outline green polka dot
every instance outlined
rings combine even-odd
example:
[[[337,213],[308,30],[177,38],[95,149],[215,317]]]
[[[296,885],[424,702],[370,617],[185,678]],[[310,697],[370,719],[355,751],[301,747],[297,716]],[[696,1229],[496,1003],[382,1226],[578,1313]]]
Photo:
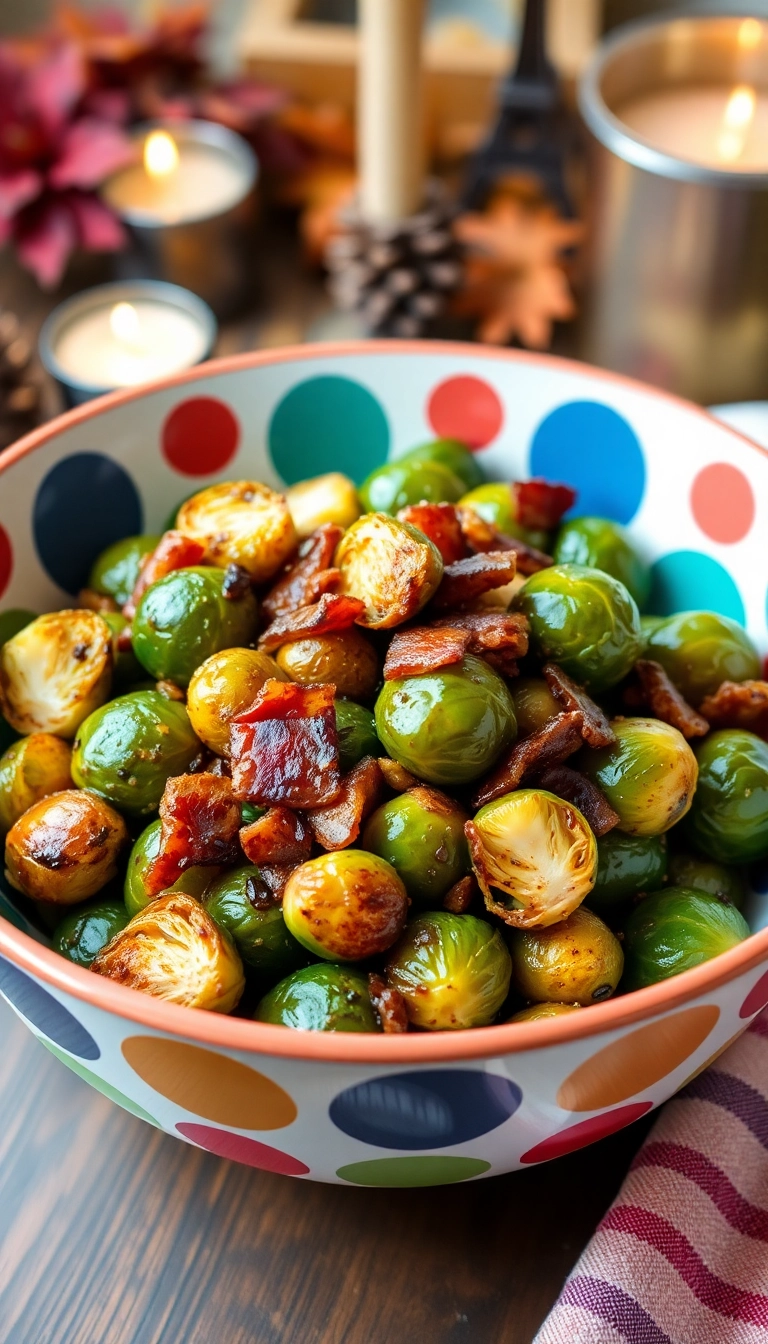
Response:
[[[156,1120],[129,1098],[86,1068],[78,1061],[45,1039],[38,1037],[41,1044],[70,1069],[109,1099],[139,1118],[158,1128],[162,1128]]]
[[[490,1170],[491,1163],[479,1159],[456,1156],[403,1156],[362,1161],[344,1166],[337,1170],[337,1176],[350,1183],[374,1187],[422,1187],[455,1183],[481,1175]]]
[[[676,551],[662,557],[652,566],[652,590],[649,608],[656,615],[670,615],[680,611],[703,609],[717,613],[745,624],[744,604],[736,584],[726,569],[710,556],[699,551]]]
[[[343,472],[359,484],[373,469],[388,459],[390,429],[385,413],[377,399],[357,382],[345,377],[325,375],[306,380],[287,393],[274,412],[268,429],[268,444],[273,463],[284,482],[291,485],[310,477],[333,471]]]

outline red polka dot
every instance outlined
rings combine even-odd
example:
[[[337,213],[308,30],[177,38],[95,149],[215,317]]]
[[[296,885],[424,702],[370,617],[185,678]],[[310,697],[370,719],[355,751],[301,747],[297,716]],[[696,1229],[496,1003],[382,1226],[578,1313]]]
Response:
[[[556,1158],[577,1150],[591,1143],[616,1132],[638,1119],[652,1109],[652,1103],[647,1101],[622,1106],[573,1125],[549,1137],[536,1145],[523,1154],[520,1160],[524,1163],[535,1163]]]
[[[296,1158],[273,1147],[247,1137],[209,1126],[193,1123],[181,1122],[176,1125],[177,1131],[197,1145],[218,1156],[262,1170],[285,1175],[300,1176],[309,1174],[309,1167]]]
[[[10,540],[4,528],[0,525],[0,596],[2,596],[9,584],[13,568],[13,554]]]
[[[739,1011],[739,1016],[743,1019],[752,1016],[768,1005],[768,970],[757,981],[749,992]]]
[[[691,507],[695,520],[706,536],[719,543],[733,543],[741,540],[749,531],[754,521],[755,505],[752,489],[745,475],[738,469],[726,463],[714,463],[702,469],[695,478],[691,491]]]
[[[429,422],[437,436],[455,438],[465,443],[474,450],[486,446],[498,435],[503,423],[504,413],[499,397],[489,384],[473,376],[465,375],[450,378],[439,384],[430,395],[427,411]]]
[[[196,397],[183,401],[170,412],[162,428],[162,451],[169,464],[183,475],[195,477],[210,475],[220,470],[228,464],[236,452],[240,437],[239,422],[230,408],[220,400],[209,397]]]

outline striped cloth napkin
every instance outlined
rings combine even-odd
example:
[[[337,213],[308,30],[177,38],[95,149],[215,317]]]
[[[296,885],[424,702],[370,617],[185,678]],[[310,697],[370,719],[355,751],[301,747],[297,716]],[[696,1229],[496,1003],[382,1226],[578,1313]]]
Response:
[[[615,1202],[601,1222],[533,1344],[768,1344],[768,1008],[737,1042],[666,1107],[636,1157]]]

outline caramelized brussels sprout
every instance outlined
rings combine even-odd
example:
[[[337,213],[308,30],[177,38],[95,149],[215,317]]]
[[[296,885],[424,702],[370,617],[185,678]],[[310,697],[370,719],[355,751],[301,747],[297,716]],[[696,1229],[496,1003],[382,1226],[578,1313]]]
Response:
[[[633,909],[624,926],[625,969],[621,989],[626,992],[645,987],[678,974],[704,962],[735,946],[749,936],[749,928],[739,910],[709,893],[677,887],[670,887],[647,896]]]
[[[483,519],[494,526],[505,535],[522,540],[547,553],[550,542],[549,534],[545,530],[524,528],[518,521],[514,499],[509,482],[489,482],[481,484],[464,495],[459,501],[461,505],[471,507]]]
[[[620,818],[619,829],[630,835],[647,837],[661,835],[682,819],[691,807],[697,785],[698,766],[691,748],[677,729],[659,720],[640,717],[614,720],[611,725],[617,740],[613,746],[584,752],[580,759],[582,769],[601,789]]]
[[[147,894],[145,883],[150,865],[159,854],[162,822],[158,819],[149,824],[134,842],[128,861],[123,891],[126,910],[131,918],[142,910],[155,898]],[[201,899],[209,886],[214,882],[220,871],[217,867],[192,866],[186,869],[169,890],[179,890],[196,899]]]
[[[642,614],[640,619],[644,648],[647,651],[649,639],[654,632],[665,623],[666,618],[657,616]]]
[[[39,733],[21,739],[8,748],[0,759],[0,834],[8,831],[30,806],[51,794],[70,788],[72,784],[70,769],[71,749],[62,739],[51,734]]]
[[[726,729],[710,733],[696,749],[699,774],[698,784],[685,831],[695,848],[709,858],[720,863],[750,863],[768,855],[768,744],[747,730]]]
[[[580,907],[572,912],[568,918],[549,927],[516,931],[509,936],[515,987],[527,998],[536,1002],[567,1003],[585,1006],[607,999],[615,992],[623,971],[624,959],[620,942],[604,922],[591,910]]]
[[[367,608],[357,623],[372,629],[392,628],[415,616],[434,594],[442,578],[443,562],[439,552],[432,542],[414,527],[382,513],[364,515],[349,529],[338,545],[334,562],[341,572],[341,592],[364,601]]]
[[[88,968],[101,951],[128,923],[129,915],[123,903],[114,899],[99,898],[72,911],[56,926],[51,943],[57,952],[76,964]]]
[[[256,1020],[301,1030],[315,1031],[376,1032],[380,1027],[370,998],[366,976],[353,968],[325,963],[298,970],[280,982],[261,1000],[255,1014]]]
[[[464,831],[467,815],[452,799],[433,789],[416,787],[390,800],[375,811],[366,823],[361,842],[364,849],[378,855],[393,866],[401,878],[412,901],[420,906],[437,906],[451,887],[469,872],[469,858]]]
[[[375,717],[378,736],[388,754],[416,776],[432,784],[455,786],[477,779],[488,771],[502,752],[516,737],[516,724],[513,700],[503,679],[483,660],[467,654],[460,663],[437,671],[386,682],[376,702]]]
[[[231,936],[244,962],[259,973],[261,984],[271,984],[306,964],[308,960],[307,952],[287,930],[282,908],[265,885],[258,868],[252,865],[243,865],[224,874],[213,882],[206,893],[203,903],[211,918]]]
[[[125,538],[112,544],[102,552],[92,566],[86,586],[94,592],[112,598],[121,608],[127,604],[132,595],[144,561],[156,548],[161,538],[157,535],[143,535]]]
[[[476,457],[467,445],[456,439],[448,438],[440,438],[420,445],[409,451],[400,460],[422,463],[437,463],[447,468],[463,482],[463,490],[470,490],[482,484],[483,474]]]
[[[36,901],[65,905],[81,902],[95,895],[116,875],[119,855],[129,839],[125,822],[108,804],[88,791],[68,789],[41,800],[28,809],[9,831],[5,843],[5,861],[7,877],[13,887]]]
[[[440,462],[403,457],[378,467],[368,476],[359,489],[360,498],[364,509],[370,513],[379,512],[393,515],[408,505],[423,502],[457,502],[464,492],[464,484],[460,477]]]
[[[36,613],[23,609],[9,609],[0,613],[0,647],[17,634],[36,619]]]
[[[91,970],[133,989],[180,1005],[228,1014],[236,1007],[245,985],[242,963],[233,942],[196,900],[182,892],[170,892],[161,895],[130,921],[94,959]]]
[[[335,703],[335,711],[338,740],[339,762],[342,773],[346,773],[366,756],[380,756],[383,750],[377,734],[374,716],[369,710],[351,700],[337,699]]]
[[[616,829],[597,839],[597,870],[594,887],[586,899],[586,904],[605,917],[636,894],[655,890],[663,884],[667,870],[667,845],[665,836],[646,836],[626,835]]]
[[[77,785],[102,795],[122,811],[139,817],[157,810],[168,777],[185,773],[200,748],[183,704],[168,699],[156,691],[138,691],[119,697],[95,712],[81,726],[73,748],[72,775]]]
[[[668,870],[670,882],[673,886],[703,891],[712,895],[741,909],[748,893],[748,884],[742,867],[727,866],[689,853],[677,852],[670,857]]]
[[[483,806],[466,828],[473,867],[489,910],[511,925],[520,928],[543,927],[564,919],[573,912],[594,886],[597,861],[596,839],[581,812],[571,804],[542,789],[520,789]]]
[[[672,680],[690,704],[697,708],[708,694],[715,692],[724,680],[741,681],[761,676],[759,654],[745,631],[735,620],[708,611],[690,611],[676,614],[665,619],[648,633],[647,656],[661,663]]]
[[[276,653],[276,661],[282,672],[295,682],[306,685],[329,683],[335,685],[338,695],[367,701],[373,697],[380,678],[379,662],[375,649],[363,633],[355,628],[340,632],[317,636],[284,644]]]
[[[507,997],[511,976],[511,959],[500,933],[487,922],[468,914],[455,915],[445,911],[423,913],[411,922],[387,961],[387,980],[403,996],[409,1020],[417,1027],[429,1030],[453,1030],[487,1025],[493,1020]]]
[[[109,627],[112,638],[113,660],[113,674],[112,685],[113,691],[126,690],[130,687],[136,689],[136,683],[146,677],[144,670],[133,653],[132,644],[128,647],[121,647],[121,638],[128,624],[121,612],[100,612],[101,617]]]
[[[650,567],[640,556],[621,526],[610,520],[599,517],[585,516],[566,521],[560,527],[552,554],[556,564],[572,563],[603,571],[623,584],[641,610],[648,602],[651,584]]]
[[[523,1022],[540,1020],[570,1013],[577,1010],[582,1005],[575,1003],[537,1003],[529,1006],[519,1011],[509,1018],[507,1022]]]
[[[263,583],[275,576],[296,549],[298,538],[285,497],[257,482],[240,481],[217,484],[201,491],[182,504],[177,514],[177,528],[186,535],[206,545],[206,561],[223,569],[233,562],[248,571],[255,583]]]
[[[352,481],[343,474],[333,472],[301,482],[289,488],[286,492],[287,505],[298,537],[303,540],[325,524],[334,524],[346,530],[360,515],[362,511],[356,489]]]
[[[286,927],[302,946],[314,955],[327,961],[360,961],[384,952],[395,942],[405,923],[408,901],[404,885],[393,867],[375,855],[361,850],[348,849],[321,855],[298,866],[289,877],[283,896],[283,911]]]
[[[173,571],[146,589],[139,602],[133,624],[133,649],[140,663],[153,678],[170,680],[185,688],[201,663],[219,651],[247,644],[255,636],[257,620],[257,602],[250,590],[233,600],[227,598],[224,572],[214,567],[193,567]]]
[[[595,693],[610,688],[626,676],[639,656],[643,645],[637,606],[624,585],[602,571],[577,564],[562,564],[541,570],[529,577],[514,599],[514,607],[525,614],[530,622],[532,643],[542,657],[555,660],[567,673]]]
[[[0,708],[8,722],[19,733],[47,732],[66,738],[73,737],[82,721],[106,700],[110,689],[113,661],[111,630],[101,616],[88,610],[63,610],[36,618],[0,648]]]
[[[515,679],[511,689],[514,704],[519,736],[524,737],[541,730],[549,720],[562,712],[562,707],[553,695],[544,679],[536,677],[521,677]]]
[[[187,709],[193,729],[202,742],[217,755],[230,757],[230,722],[253,704],[267,679],[286,681],[286,676],[269,655],[254,649],[233,647],[221,650],[205,660],[192,675],[187,691]]]

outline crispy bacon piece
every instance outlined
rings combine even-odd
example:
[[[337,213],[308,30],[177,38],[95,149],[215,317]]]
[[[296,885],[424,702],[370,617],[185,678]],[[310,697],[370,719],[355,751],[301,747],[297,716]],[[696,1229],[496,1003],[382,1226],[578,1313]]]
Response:
[[[234,793],[239,799],[259,804],[283,804],[297,808],[317,807],[330,803],[338,796],[341,782],[338,760],[338,742],[334,704],[335,687],[331,685],[305,686],[268,679],[253,705],[230,725],[231,768]]]
[[[438,628],[447,626],[470,633],[466,652],[483,657],[506,676],[516,675],[518,659],[527,655],[529,642],[527,618],[522,613],[515,614],[491,610],[483,612],[456,613],[452,616],[440,618],[432,624]]]
[[[686,739],[704,736],[709,730],[708,718],[692,708],[672,682],[662,665],[654,660],[640,659],[633,665],[637,680],[635,684],[628,686],[624,693],[625,703],[632,707],[647,707],[655,717],[678,729]]]
[[[385,681],[437,670],[443,667],[460,662],[469,645],[471,636],[469,631],[454,628],[446,621],[442,628],[416,627],[398,632],[394,635],[386,655],[383,672]]]
[[[370,997],[384,1033],[402,1033],[408,1031],[408,1021],[404,998],[398,990],[388,985],[382,976],[372,971],[368,977]]]
[[[149,867],[145,880],[146,892],[153,897],[172,886],[187,868],[194,866],[230,864],[237,861],[241,808],[233,793],[231,781],[208,772],[171,778],[166,783],[159,810],[162,825],[158,855]]]
[[[581,811],[596,836],[602,836],[619,824],[620,819],[600,789],[582,773],[568,766],[562,764],[548,767],[536,777],[536,783],[542,788],[570,802]]]
[[[508,551],[492,551],[467,557],[446,567],[439,587],[431,604],[434,611],[447,611],[467,606],[485,593],[510,583],[516,573],[516,561],[514,552]]]
[[[400,764],[388,757],[378,758],[378,764],[387,787],[396,793],[402,793],[415,786],[419,785],[420,781]]]
[[[748,680],[739,683],[724,681],[715,693],[706,697],[700,707],[701,713],[713,728],[742,728],[768,740],[768,680]]]
[[[350,629],[365,609],[365,605],[360,599],[344,595],[325,594],[316,603],[298,608],[279,616],[273,621],[259,640],[259,648],[266,652],[272,652],[284,644],[318,635]]]
[[[376,807],[382,794],[383,778],[377,760],[372,757],[364,757],[342,780],[340,797],[333,804],[308,811],[307,820],[315,840],[326,850],[339,850],[348,847],[358,838],[362,822]]]
[[[614,745],[616,739],[615,735],[604,712],[589,696],[583,688],[575,682],[555,663],[546,663],[541,670],[552,694],[563,706],[566,711],[580,713],[582,720],[582,734],[584,741],[594,748]]]
[[[479,887],[475,878],[470,874],[456,882],[446,894],[443,900],[443,908],[453,913],[458,914],[467,913],[479,891]]]
[[[581,715],[577,712],[559,714],[550,720],[540,731],[518,741],[493,773],[486,778],[475,796],[474,805],[478,808],[517,788],[525,776],[542,770],[549,765],[558,764],[578,750],[583,744]]]
[[[332,573],[338,577],[338,571],[331,571],[335,551],[344,529],[334,524],[324,524],[301,544],[297,558],[278,580],[263,600],[262,609],[271,620],[315,601],[333,585],[330,578],[320,577]]]
[[[198,565],[202,562],[206,549],[204,544],[186,536],[178,531],[170,530],[163,535],[154,551],[146,557],[143,563],[131,597],[122,612],[128,621],[133,619],[139,601],[144,591],[151,585],[172,571]]]
[[[291,874],[295,869],[296,865],[288,864],[286,865],[263,865],[260,869],[261,877],[272,895],[273,903],[282,904],[285,888]]]
[[[511,490],[516,518],[520,525],[529,529],[551,530],[558,526],[564,514],[572,507],[576,499],[576,492],[568,486],[549,482],[541,478],[535,478],[528,481],[512,483]]]
[[[259,867],[263,864],[291,865],[301,863],[310,857],[312,845],[311,833],[299,815],[290,809],[282,806],[273,806],[264,815],[240,830],[240,843],[249,861]]]
[[[406,506],[397,513],[398,520],[408,523],[414,526],[430,539],[440,552],[445,566],[469,556],[469,548],[465,539],[456,506],[448,503],[434,503],[424,502]]]
[[[516,556],[518,574],[529,575],[550,566],[554,563],[552,558],[521,540],[507,536],[481,517],[471,506],[456,506],[463,534],[470,548],[477,553],[486,553],[490,551],[513,551]]]

